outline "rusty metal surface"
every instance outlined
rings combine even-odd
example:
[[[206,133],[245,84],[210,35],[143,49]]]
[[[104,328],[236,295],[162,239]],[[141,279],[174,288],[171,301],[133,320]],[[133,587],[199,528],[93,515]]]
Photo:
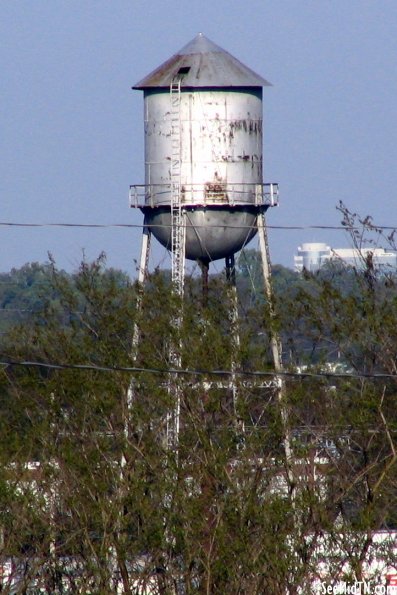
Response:
[[[240,205],[257,204],[257,185],[262,185],[262,89],[250,89],[238,90],[231,88],[205,89],[183,90],[180,102],[180,170],[181,200],[184,206],[215,205]],[[160,90],[145,91],[145,184],[156,192],[147,197],[147,203],[154,207],[171,204],[172,118],[169,93]]]
[[[145,136],[145,204],[142,208],[147,222],[156,238],[166,247],[171,248],[171,220],[172,190],[175,186],[173,167],[178,164],[178,185],[181,206],[186,210],[186,258],[207,262],[231,255],[240,250],[256,233],[256,220],[259,210],[266,208],[262,194],[263,181],[262,160],[262,89],[268,82],[200,33],[198,36],[133,88],[144,90]],[[176,110],[171,99],[176,78],[181,81]],[[175,130],[177,130],[178,151],[175,159]]]
[[[194,87],[256,87],[271,86],[269,82],[246,66],[233,56],[200,33],[193,40],[139,82],[134,85],[133,89],[162,88],[169,88],[172,81],[179,73],[181,77],[181,88]]]

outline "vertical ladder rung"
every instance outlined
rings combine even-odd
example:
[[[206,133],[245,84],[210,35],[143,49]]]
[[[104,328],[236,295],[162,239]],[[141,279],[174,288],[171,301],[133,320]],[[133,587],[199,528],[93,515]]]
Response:
[[[183,292],[185,245],[185,235],[184,218],[181,203],[181,154],[180,91],[180,79],[171,83],[170,88],[171,118],[171,178],[170,183],[171,193],[171,248],[172,280],[174,291],[182,298]],[[177,452],[179,437],[180,403],[180,395],[179,378],[175,377],[170,382],[170,389],[173,393],[174,404],[167,416],[167,445],[169,449]],[[180,345],[176,344],[170,348],[170,362],[172,367],[176,369],[181,367]],[[182,321],[179,315],[174,323],[180,328]]]

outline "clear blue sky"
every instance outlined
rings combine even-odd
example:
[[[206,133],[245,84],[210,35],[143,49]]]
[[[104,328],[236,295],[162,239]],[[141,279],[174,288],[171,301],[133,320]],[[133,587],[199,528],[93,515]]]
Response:
[[[128,209],[128,184],[143,182],[143,159],[142,92],[131,90],[131,86],[201,32],[275,85],[265,90],[264,111],[265,127],[264,148],[266,181],[279,181],[282,205],[268,213],[268,225],[332,225],[340,223],[336,205],[340,199],[355,212],[373,215],[377,223],[397,226],[397,106],[397,0],[255,0],[248,2],[229,0],[142,0],[0,0],[0,69],[2,82],[0,96],[0,222],[31,223],[142,223],[141,212]],[[0,272],[30,261],[46,261],[49,250],[61,268],[76,269],[84,250],[89,260],[105,250],[109,264],[135,274],[134,260],[139,256],[140,230],[113,229],[14,228],[0,227],[1,241]],[[293,267],[293,252],[302,241],[325,241],[334,246],[347,245],[348,240],[340,231],[270,231],[271,261]],[[165,252],[159,246],[154,253],[153,264],[161,264]]]

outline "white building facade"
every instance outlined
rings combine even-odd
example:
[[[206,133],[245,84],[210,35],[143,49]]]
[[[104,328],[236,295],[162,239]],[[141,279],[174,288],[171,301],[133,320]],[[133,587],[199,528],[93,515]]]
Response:
[[[359,250],[352,248],[332,248],[324,243],[303,243],[298,249],[294,257],[294,269],[299,272],[306,270],[310,272],[316,272],[327,262],[331,260],[338,261],[357,268],[362,268],[366,259],[372,254],[373,263],[376,268],[381,269],[385,272],[395,271],[397,268],[397,252],[380,248],[369,247]]]

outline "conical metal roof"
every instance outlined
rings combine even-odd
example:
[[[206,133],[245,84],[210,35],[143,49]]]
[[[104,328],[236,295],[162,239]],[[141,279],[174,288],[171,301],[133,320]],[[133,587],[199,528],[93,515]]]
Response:
[[[201,32],[195,38],[165,62],[136,84],[133,88],[138,89],[170,87],[172,81],[181,78],[181,87],[259,87],[272,85],[230,54],[205,37]]]

